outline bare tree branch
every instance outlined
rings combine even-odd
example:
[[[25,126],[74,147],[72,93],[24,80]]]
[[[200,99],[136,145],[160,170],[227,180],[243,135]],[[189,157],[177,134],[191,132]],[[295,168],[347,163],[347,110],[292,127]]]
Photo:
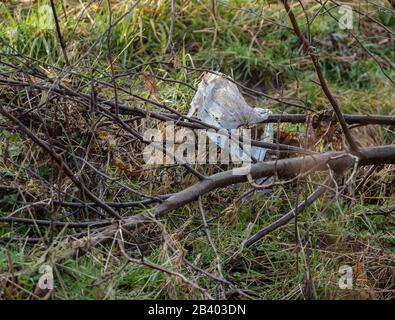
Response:
[[[319,61],[315,52],[315,48],[311,46],[307,38],[305,37],[300,29],[293,12],[289,5],[287,0],[282,0],[283,4],[289,17],[295,33],[299,39],[302,44],[303,48],[310,56],[314,66],[322,88],[325,94],[328,99],[334,110],[338,120],[342,128],[343,132],[350,147],[353,152],[358,153],[359,149],[358,145],[353,138],[348,127],[341,111],[338,103],[336,99],[332,94],[324,77]]]

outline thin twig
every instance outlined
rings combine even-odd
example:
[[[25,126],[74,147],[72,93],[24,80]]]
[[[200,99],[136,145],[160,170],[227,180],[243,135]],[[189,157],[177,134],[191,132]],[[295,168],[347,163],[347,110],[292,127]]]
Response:
[[[60,26],[57,15],[56,10],[56,8],[53,0],[50,0],[50,2],[54,18],[55,22],[56,30],[57,34],[61,47],[62,52],[67,66],[71,65],[70,64],[67,54],[65,42],[64,42],[61,31]]]
[[[358,153],[360,148],[353,138],[341,111],[338,103],[336,99],[331,92],[326,81],[321,68],[319,61],[315,52],[315,48],[311,46],[310,42],[305,37],[300,29],[295,16],[292,10],[289,5],[287,0],[282,0],[284,6],[288,15],[292,25],[295,33],[299,39],[302,44],[303,48],[310,56],[314,66],[322,88],[325,94],[328,99],[334,110],[338,120],[341,126],[346,139],[350,147],[353,152]]]
[[[198,203],[199,209],[201,215],[202,221],[207,239],[213,251],[215,257],[216,263],[216,267],[218,274],[223,280],[224,278],[222,270],[221,261],[216,245],[212,239],[209,227],[207,221],[205,212],[202,201],[201,195],[198,199]]]
[[[298,214],[305,210],[308,206],[312,204],[322,195],[328,190],[327,186],[331,186],[333,180],[328,176],[324,182],[323,181],[323,186],[320,186],[305,200],[286,214],[274,222],[260,230],[252,236],[247,239],[244,243],[246,247],[250,246],[258,241],[266,235],[286,224],[291,220],[297,217]]]

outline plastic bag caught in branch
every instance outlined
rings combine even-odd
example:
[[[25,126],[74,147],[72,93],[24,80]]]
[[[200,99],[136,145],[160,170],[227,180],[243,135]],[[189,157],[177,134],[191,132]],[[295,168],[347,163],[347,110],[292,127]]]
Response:
[[[226,129],[249,128],[267,119],[270,112],[268,109],[258,108],[253,108],[249,106],[240,92],[236,84],[225,77],[217,74],[210,73],[206,73],[199,84],[198,89],[192,101],[188,114],[189,118],[197,112],[197,118],[202,121],[213,126]],[[271,124],[257,125],[253,131],[257,134],[251,137],[256,140],[271,142],[273,139],[273,130]],[[230,152],[233,157],[238,158],[244,162],[252,158],[242,150],[237,143],[230,142]],[[266,148],[251,146],[251,156],[258,161],[264,161],[266,153]],[[224,143],[219,134],[212,132],[207,132],[207,136],[224,150]]]

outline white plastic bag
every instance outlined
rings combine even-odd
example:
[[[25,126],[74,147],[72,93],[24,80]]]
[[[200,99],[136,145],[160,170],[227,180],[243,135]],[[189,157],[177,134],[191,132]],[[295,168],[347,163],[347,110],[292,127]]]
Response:
[[[198,89],[191,103],[190,109],[188,113],[189,118],[197,112],[197,118],[202,121],[213,126],[228,129],[246,128],[265,120],[271,112],[267,109],[259,108],[253,108],[249,106],[240,92],[236,84],[229,80],[224,76],[211,73],[206,73],[199,84]],[[232,156],[244,162],[251,161],[251,157],[242,150],[238,144],[230,143],[230,152]],[[266,124],[262,134],[257,137],[252,137],[255,139],[268,142],[272,142],[273,138],[273,130],[271,124]],[[251,155],[256,161],[264,161],[266,154],[266,149],[261,147],[251,146]],[[207,132],[208,137],[223,149],[223,139],[220,139],[220,135],[212,132]]]

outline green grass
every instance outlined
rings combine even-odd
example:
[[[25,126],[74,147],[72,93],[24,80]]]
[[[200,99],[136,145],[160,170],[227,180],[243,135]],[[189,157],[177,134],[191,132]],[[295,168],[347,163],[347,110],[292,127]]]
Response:
[[[255,1],[229,1],[229,6],[218,0],[215,16],[209,3],[186,1],[184,7],[178,8],[173,37],[174,53],[165,53],[170,23],[169,1],[158,2],[146,0],[111,31],[111,50],[116,72],[136,67],[135,72],[153,72],[160,76],[185,81],[196,87],[201,76],[200,72],[191,73],[182,68],[155,67],[140,64],[149,61],[174,61],[174,54],[182,65],[219,70],[250,86],[274,95],[279,93],[301,99],[318,111],[329,110],[329,104],[316,82],[316,76],[309,59],[301,54],[297,39],[291,31],[261,20],[262,8],[265,15],[284,25],[291,26],[275,3]],[[375,206],[362,203],[350,207],[347,199],[340,199],[337,204],[324,197],[303,213],[296,223],[302,238],[307,235],[305,230],[310,229],[310,240],[305,248],[295,248],[295,227],[294,222],[272,233],[252,248],[239,250],[242,242],[247,236],[272,222],[295,206],[296,190],[277,187],[270,196],[257,195],[242,205],[237,205],[237,211],[232,219],[221,217],[211,223],[210,230],[219,252],[225,277],[239,287],[254,291],[263,299],[305,298],[302,289],[307,270],[312,275],[317,299],[337,298],[337,271],[341,264],[354,265],[359,255],[350,244],[359,242],[368,243],[364,253],[367,258],[378,257],[377,250],[382,250],[386,258],[394,254],[393,230],[384,217],[365,217],[360,214],[367,210],[375,210]],[[56,267],[59,273],[55,278],[54,297],[60,299],[145,299],[203,298],[202,294],[174,277],[146,267],[130,263],[123,268],[125,261],[117,248],[110,246],[93,249],[85,258],[71,259]],[[351,39],[346,33],[339,31],[335,22],[326,14],[319,14],[310,29],[319,51],[325,76],[345,113],[368,113],[393,114],[394,90],[375,62],[356,47],[349,49]],[[170,239],[151,248],[146,258],[169,269],[182,273],[213,293],[221,292],[218,284],[210,278],[185,268],[179,258],[179,253],[185,250],[187,258],[209,272],[216,273],[215,255],[208,243],[203,229],[196,230],[201,224],[196,205],[190,205],[173,213],[171,221],[163,222]],[[46,0],[28,6],[0,3],[0,52],[10,52],[9,46],[31,57],[59,67],[64,67],[65,63],[57,36],[47,15]],[[60,24],[71,63],[75,63],[107,28],[109,20],[107,5],[90,7],[80,21],[73,10],[65,18],[59,6]],[[14,291],[9,283],[0,292],[0,296],[5,299],[28,298],[39,278],[38,268],[47,249],[13,245],[8,247],[0,247],[0,273],[10,272],[10,267],[24,273],[16,279],[21,289]],[[167,103],[185,113],[195,92],[183,85],[160,81],[159,101]],[[105,36],[89,55],[92,72],[86,76],[108,76],[110,72],[108,61],[108,43]],[[206,202],[208,219],[216,217],[229,206],[239,186],[207,196]],[[0,144],[8,143],[8,156],[13,160],[22,159],[27,148],[23,139],[3,128],[0,133]],[[21,206],[15,199],[17,193],[3,193],[0,189],[0,214],[5,215]],[[118,84],[128,87],[143,95],[148,96],[141,77],[120,79]],[[376,55],[393,59],[393,44],[372,43],[367,46]],[[0,172],[2,177],[14,176],[17,171],[23,179],[24,171],[9,164],[1,164],[4,149],[0,148]],[[0,225],[0,236],[23,235],[29,230],[25,227]],[[128,10],[127,2],[114,2],[114,20]],[[258,99],[257,104],[266,105],[279,112],[286,110],[284,105]],[[43,163],[38,170],[42,178],[49,180],[53,171]],[[395,27],[394,19],[381,12],[378,17],[387,27]],[[382,139],[390,143],[395,139],[394,133],[387,131]],[[64,249],[52,246],[48,251],[48,262],[53,254]],[[88,58],[80,62],[82,72],[87,72]],[[354,30],[359,36],[366,33],[366,28]],[[298,22],[304,22],[301,11],[297,11]],[[389,68],[385,68],[389,75],[395,78],[394,72]],[[374,189],[374,197],[379,197],[382,191]],[[352,54],[363,55],[356,62]],[[249,224],[258,216],[255,224],[248,230]],[[385,178],[378,175],[375,179],[382,182]],[[307,11],[312,12],[317,8],[312,5]],[[303,196],[312,190],[302,190]],[[367,273],[372,264],[366,263]],[[120,98],[130,99],[121,93]],[[110,174],[117,175],[115,168]],[[317,221],[311,225],[318,213]],[[341,49],[333,50],[334,45]]]

